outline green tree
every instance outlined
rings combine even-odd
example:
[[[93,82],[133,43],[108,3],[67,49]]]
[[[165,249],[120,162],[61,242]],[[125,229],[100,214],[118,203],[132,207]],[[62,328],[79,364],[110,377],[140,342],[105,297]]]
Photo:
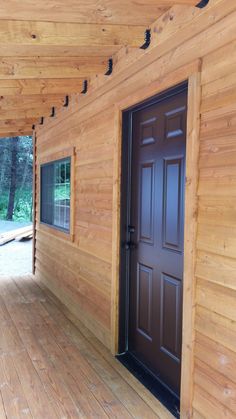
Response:
[[[21,221],[27,221],[32,220],[32,181],[33,161],[32,138],[27,136],[23,137],[17,137],[0,139],[0,219],[11,219]]]
[[[13,137],[11,140],[10,144],[11,160],[11,173],[10,180],[9,197],[8,202],[7,217],[6,215],[7,220],[11,220],[13,219],[14,207],[15,196],[17,184],[16,185],[17,179],[17,167],[18,161],[17,157],[18,141],[18,137]]]

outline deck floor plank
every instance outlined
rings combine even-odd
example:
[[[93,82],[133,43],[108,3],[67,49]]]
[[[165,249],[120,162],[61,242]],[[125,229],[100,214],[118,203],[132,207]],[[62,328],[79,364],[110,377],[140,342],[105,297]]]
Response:
[[[0,418],[66,419],[81,418],[107,418],[128,419],[135,418],[150,419],[154,418],[167,419],[172,418],[171,414],[132,376],[78,320],[74,319],[54,295],[44,287],[36,283],[30,275],[22,277],[0,277]]]

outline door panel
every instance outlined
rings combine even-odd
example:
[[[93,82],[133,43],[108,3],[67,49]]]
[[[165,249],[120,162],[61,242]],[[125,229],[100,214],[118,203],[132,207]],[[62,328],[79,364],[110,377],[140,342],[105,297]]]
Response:
[[[153,189],[154,167],[153,163],[146,163],[140,166],[140,177],[141,181],[140,188],[140,221],[139,219],[140,227],[140,236],[139,241],[150,244],[153,243],[153,197],[154,193]]]
[[[152,304],[152,289],[153,273],[151,269],[141,264],[138,264],[137,281],[138,285],[137,292],[137,309],[138,307],[137,316],[137,330],[147,338],[151,340],[152,339],[151,334],[151,326]]]
[[[164,159],[164,179],[163,210],[163,247],[167,248],[181,251],[181,246],[180,239],[181,231],[180,220],[181,216],[180,212],[181,208],[181,175],[182,171],[183,159]]]
[[[181,291],[181,280],[169,276],[165,274],[162,274],[161,279],[161,308],[160,331],[160,347],[163,352],[170,356],[175,357],[177,361],[180,361],[180,321],[179,310]],[[173,307],[172,311],[169,307]]]
[[[185,157],[186,135],[187,90],[182,91],[159,102],[132,113],[131,194],[130,223],[134,228],[130,235],[130,239],[135,245],[130,250],[129,312],[129,323],[128,342],[129,352],[134,356],[162,382],[178,395],[180,388],[182,316],[183,245]]]

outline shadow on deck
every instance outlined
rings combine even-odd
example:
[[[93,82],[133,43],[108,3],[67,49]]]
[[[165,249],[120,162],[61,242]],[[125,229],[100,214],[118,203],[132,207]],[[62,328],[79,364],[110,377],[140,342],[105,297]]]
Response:
[[[79,321],[74,319],[68,311],[47,289],[39,287],[30,275],[22,277],[0,277],[0,320],[1,324],[0,351],[0,418],[37,418],[41,419],[94,418],[171,418],[171,414],[137,381]]]

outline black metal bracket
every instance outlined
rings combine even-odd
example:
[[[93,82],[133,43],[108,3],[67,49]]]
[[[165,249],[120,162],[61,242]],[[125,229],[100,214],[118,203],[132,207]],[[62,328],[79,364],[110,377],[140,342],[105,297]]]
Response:
[[[86,94],[88,89],[88,81],[86,80],[84,80],[83,85],[83,90],[81,92],[82,94]]]
[[[32,125],[32,130],[36,129],[35,128],[35,125]]]
[[[144,44],[139,48],[141,49],[147,49],[149,46],[151,42],[151,31],[150,29],[146,29],[145,34],[145,40]]]
[[[43,125],[44,121],[44,117],[41,117],[40,125]]]
[[[54,117],[55,115],[55,107],[52,107],[52,111],[50,117]]]
[[[202,0],[195,6],[198,8],[204,8],[209,2],[209,0]]]
[[[113,60],[111,57],[108,61],[108,69],[106,73],[104,74],[108,76],[112,74],[113,70]]]
[[[68,107],[69,103],[69,97],[67,94],[65,97],[65,101],[63,105],[64,107]]]

